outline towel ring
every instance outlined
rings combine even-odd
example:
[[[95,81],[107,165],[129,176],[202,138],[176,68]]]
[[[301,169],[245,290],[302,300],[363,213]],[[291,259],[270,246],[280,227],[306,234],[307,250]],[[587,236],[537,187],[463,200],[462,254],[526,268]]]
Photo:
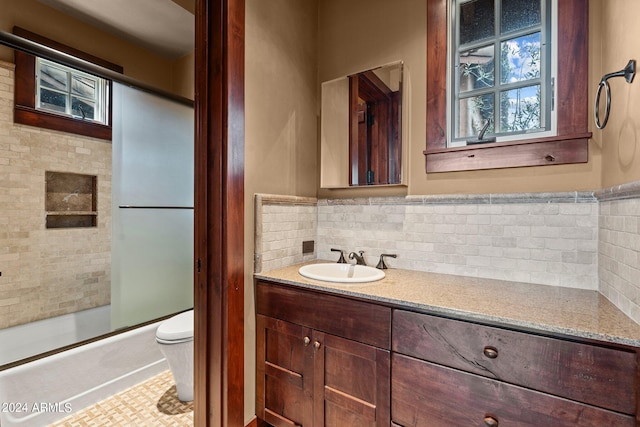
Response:
[[[603,129],[606,125],[608,121],[610,111],[611,99],[611,93],[608,79],[615,77],[624,76],[626,81],[631,84],[635,75],[635,60],[630,60],[625,68],[617,72],[611,73],[604,75],[599,83],[595,101],[594,112],[596,128]],[[602,122],[600,122],[599,105],[603,87],[605,91],[606,105],[604,115]]]

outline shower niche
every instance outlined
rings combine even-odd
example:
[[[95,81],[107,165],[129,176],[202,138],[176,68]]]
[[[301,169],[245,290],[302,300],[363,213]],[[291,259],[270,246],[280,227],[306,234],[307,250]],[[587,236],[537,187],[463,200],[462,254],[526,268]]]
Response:
[[[45,206],[46,228],[73,228],[96,227],[97,221],[97,207],[96,176],[92,175],[45,171]]]

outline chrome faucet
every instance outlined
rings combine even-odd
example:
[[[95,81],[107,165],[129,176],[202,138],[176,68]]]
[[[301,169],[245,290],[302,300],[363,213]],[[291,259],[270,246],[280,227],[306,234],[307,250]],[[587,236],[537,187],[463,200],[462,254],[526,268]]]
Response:
[[[359,251],[359,255],[354,252],[351,252],[348,256],[351,260],[355,259],[357,265],[367,265],[363,255],[364,253],[364,251]]]

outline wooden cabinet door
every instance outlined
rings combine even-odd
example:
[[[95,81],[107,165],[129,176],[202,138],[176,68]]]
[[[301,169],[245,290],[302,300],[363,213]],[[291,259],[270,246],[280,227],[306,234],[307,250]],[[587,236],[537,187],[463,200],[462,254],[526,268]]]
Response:
[[[312,346],[314,353],[314,425],[330,427],[388,427],[390,423],[390,352],[379,348],[313,330]]]
[[[257,315],[257,332],[256,349],[257,353],[256,410],[259,418],[276,427],[290,427],[294,426],[311,427],[313,423],[313,350],[311,346],[311,329],[280,320],[259,315]]]

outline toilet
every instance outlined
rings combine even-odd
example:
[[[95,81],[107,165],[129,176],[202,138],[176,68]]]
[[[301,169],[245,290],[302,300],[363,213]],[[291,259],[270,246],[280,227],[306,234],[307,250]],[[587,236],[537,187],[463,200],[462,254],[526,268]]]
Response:
[[[158,327],[156,333],[156,340],[159,345],[160,349],[167,361],[177,387],[177,391],[179,400],[185,402],[193,401],[194,355],[193,349],[194,325],[193,309],[174,316],[162,322]]]

